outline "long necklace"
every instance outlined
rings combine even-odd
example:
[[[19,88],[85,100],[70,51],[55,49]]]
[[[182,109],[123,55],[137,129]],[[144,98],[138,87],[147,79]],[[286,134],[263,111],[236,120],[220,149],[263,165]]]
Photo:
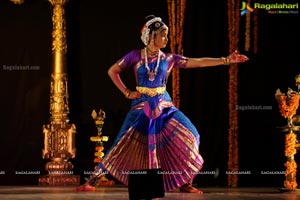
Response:
[[[145,68],[147,69],[147,73],[149,76],[149,80],[152,81],[156,78],[155,77],[157,74],[158,69],[160,61],[160,49],[158,52],[158,56],[156,66],[154,70],[152,71],[151,71],[149,66],[148,65],[147,51],[146,47],[144,50],[145,64]]]

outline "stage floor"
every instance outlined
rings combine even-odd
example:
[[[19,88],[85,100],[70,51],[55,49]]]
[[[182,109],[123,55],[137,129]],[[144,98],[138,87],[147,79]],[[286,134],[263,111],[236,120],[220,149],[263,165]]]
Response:
[[[31,186],[0,186],[0,199],[3,200],[128,200],[128,189],[122,185],[115,185],[108,187],[99,187],[93,192],[75,192],[73,187],[53,187]],[[165,193],[165,197],[159,199],[168,200],[300,200],[300,193],[298,190],[293,192],[281,192],[279,188],[201,188],[205,194],[200,195],[184,193],[180,193],[176,191]]]

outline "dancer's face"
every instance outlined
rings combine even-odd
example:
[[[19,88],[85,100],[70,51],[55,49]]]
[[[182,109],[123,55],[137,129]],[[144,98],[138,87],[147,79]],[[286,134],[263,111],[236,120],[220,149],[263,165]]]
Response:
[[[168,42],[168,31],[169,30],[165,29],[163,30],[155,36],[155,38],[154,45],[159,48],[165,48]]]

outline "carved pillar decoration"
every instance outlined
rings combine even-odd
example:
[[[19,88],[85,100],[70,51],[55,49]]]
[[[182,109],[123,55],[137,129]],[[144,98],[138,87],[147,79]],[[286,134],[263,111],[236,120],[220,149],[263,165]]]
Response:
[[[66,43],[66,24],[64,16],[65,12],[64,7],[68,0],[49,0],[53,7],[52,24],[53,22],[52,43],[52,56],[53,54],[52,71],[50,85],[50,124],[43,125],[44,141],[44,148],[42,152],[43,159],[50,159],[50,160],[45,167],[49,174],[39,177],[39,184],[44,185],[51,185],[55,186],[60,185],[78,185],[80,182],[80,176],[73,175],[73,164],[68,160],[75,157],[76,150],[75,145],[75,138],[76,128],[74,124],[69,124],[68,113],[69,115],[68,92],[68,85],[66,65],[67,44]]]

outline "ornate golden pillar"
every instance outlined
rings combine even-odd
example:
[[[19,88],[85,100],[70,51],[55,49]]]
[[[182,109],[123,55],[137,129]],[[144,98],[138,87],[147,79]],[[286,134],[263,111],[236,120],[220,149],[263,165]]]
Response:
[[[40,176],[39,181],[39,185],[50,185],[54,186],[59,185],[78,185],[80,182],[80,175],[73,175],[73,164],[68,160],[75,157],[76,150],[75,147],[75,138],[76,128],[74,124],[69,124],[68,113],[69,115],[68,92],[68,85],[66,65],[67,44],[66,43],[66,24],[64,16],[65,12],[64,7],[68,0],[49,0],[53,7],[53,14],[52,19],[53,25],[52,40],[52,53],[53,55],[52,70],[50,85],[50,124],[43,125],[44,141],[44,148],[42,152],[43,159],[50,159],[45,168],[49,173],[46,175]]]

